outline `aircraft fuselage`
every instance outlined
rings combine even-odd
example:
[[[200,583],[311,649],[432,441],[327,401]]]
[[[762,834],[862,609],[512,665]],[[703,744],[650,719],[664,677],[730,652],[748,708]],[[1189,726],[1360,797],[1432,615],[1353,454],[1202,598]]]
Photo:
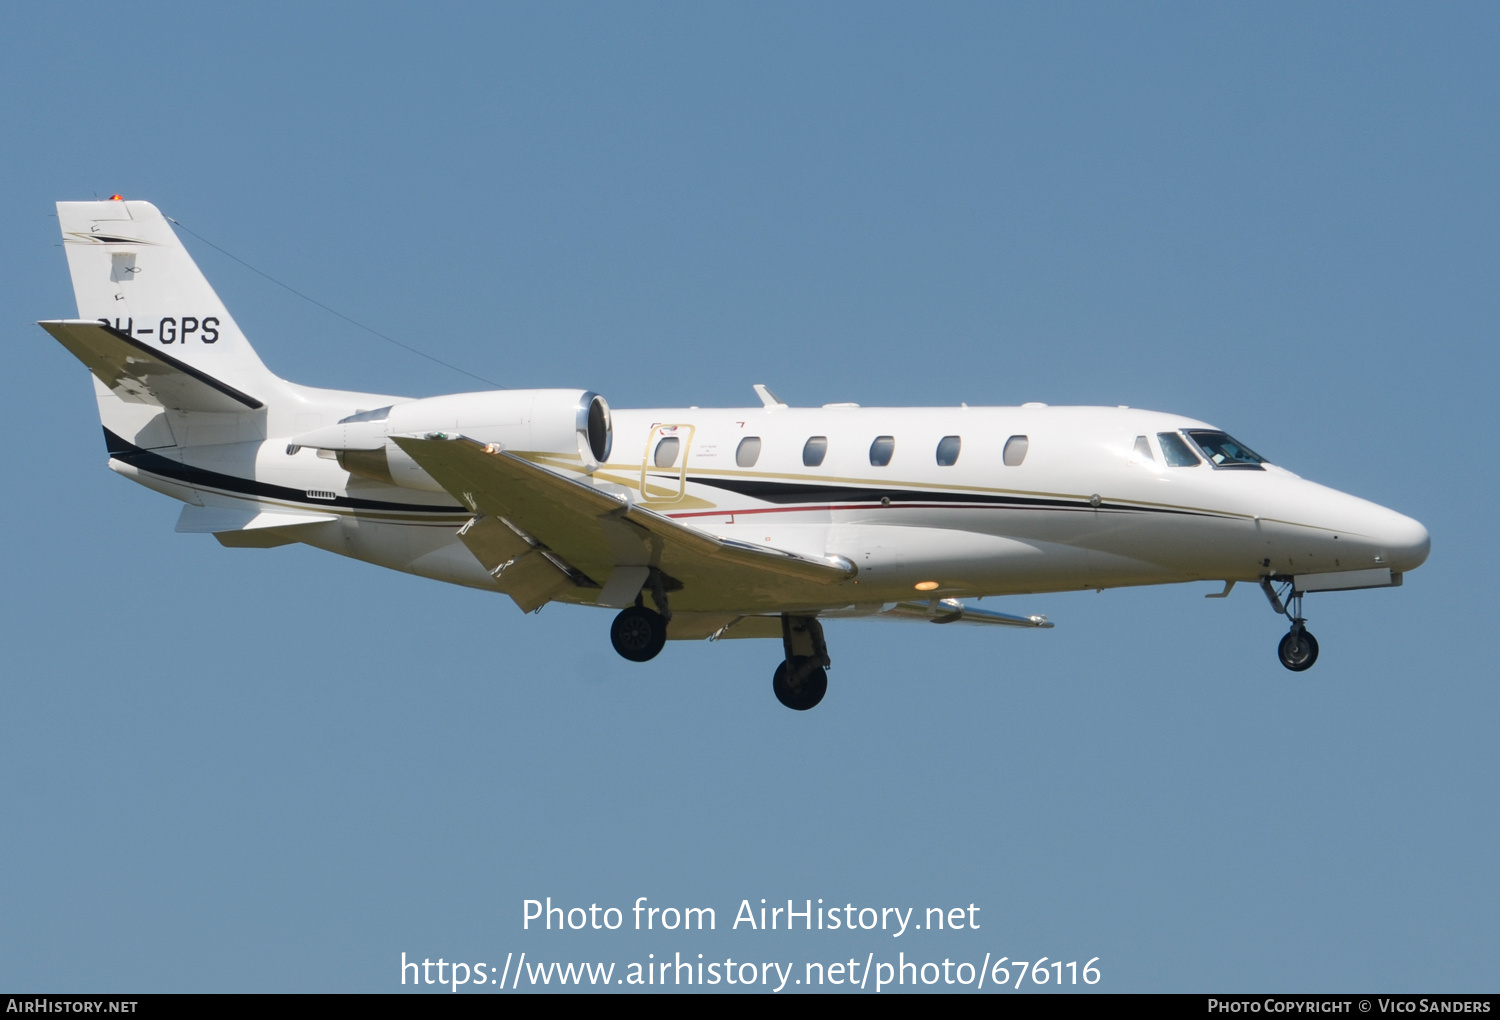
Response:
[[[1201,456],[1192,466],[1168,465],[1158,436],[1214,427],[1179,416],[1129,408],[1027,406],[938,408],[781,407],[614,410],[614,443],[608,460],[591,474],[595,485],[623,487],[637,504],[712,535],[814,555],[842,555],[858,567],[858,577],[829,591],[821,609],[915,597],[958,598],[1209,580],[1239,580],[1385,567],[1398,575],[1425,560],[1430,540],[1419,522],[1377,505],[1308,481],[1276,465],[1218,468]],[[445,494],[395,486],[351,473],[313,448],[288,454],[285,436],[263,442],[199,446],[158,454],[115,454],[116,468],[185,501],[252,498],[294,510],[335,514],[337,521],[304,531],[310,544],[440,580],[491,588],[493,583],[453,535],[470,513]],[[683,591],[675,605],[683,610],[756,612],[777,608],[733,592]],[[385,398],[348,393],[348,403],[316,418],[331,421]],[[504,426],[466,429],[477,440],[504,442]],[[805,449],[826,439],[821,463],[805,464]],[[752,463],[740,450],[745,440],[760,440]],[[677,439],[669,458],[656,456],[663,439]],[[557,457],[537,455],[549,468],[568,469]],[[229,481],[249,476],[252,488]]]

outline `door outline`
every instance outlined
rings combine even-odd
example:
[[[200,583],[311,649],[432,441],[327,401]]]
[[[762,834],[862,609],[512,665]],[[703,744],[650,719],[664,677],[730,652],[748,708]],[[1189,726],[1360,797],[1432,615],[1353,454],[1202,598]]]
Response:
[[[652,426],[648,435],[643,456],[640,479],[641,503],[649,505],[666,505],[682,501],[686,495],[686,470],[695,430],[694,426],[689,424],[657,423]],[[681,441],[677,459],[672,468],[657,468],[653,461],[655,450],[661,440],[670,437],[676,437]],[[676,475],[675,490],[663,475],[674,471]]]

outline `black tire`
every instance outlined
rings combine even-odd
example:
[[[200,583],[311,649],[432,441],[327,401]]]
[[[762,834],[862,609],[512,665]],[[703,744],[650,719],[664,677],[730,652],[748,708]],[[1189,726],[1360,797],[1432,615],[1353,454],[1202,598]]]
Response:
[[[664,647],[666,640],[666,621],[660,614],[639,606],[632,606],[619,613],[611,624],[610,636],[613,647],[625,659],[636,662],[645,662],[654,658]]]
[[[1319,646],[1313,635],[1304,629],[1294,629],[1283,637],[1278,647],[1278,655],[1282,664],[1286,669],[1299,672],[1309,669],[1316,662],[1319,652]]]
[[[778,700],[786,707],[798,711],[807,711],[820,703],[827,691],[827,673],[822,667],[814,667],[809,670],[797,670],[803,674],[802,681],[794,686],[789,680],[790,671],[786,661],[778,665],[773,678],[773,690]],[[800,658],[795,661],[800,668],[807,660]]]

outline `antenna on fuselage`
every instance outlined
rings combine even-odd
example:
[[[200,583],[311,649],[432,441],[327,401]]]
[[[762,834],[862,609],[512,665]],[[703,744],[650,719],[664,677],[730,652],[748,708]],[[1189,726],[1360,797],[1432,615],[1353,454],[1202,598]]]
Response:
[[[764,406],[768,408],[785,408],[789,406],[773,393],[763,384],[758,383],[753,385],[754,390],[761,400]]]

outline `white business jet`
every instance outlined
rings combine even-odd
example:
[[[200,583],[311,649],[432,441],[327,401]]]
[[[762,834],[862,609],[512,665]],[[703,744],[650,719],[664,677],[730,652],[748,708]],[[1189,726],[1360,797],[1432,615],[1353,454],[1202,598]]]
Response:
[[[526,613],[555,601],[612,608],[612,645],[630,661],[652,660],[669,639],[781,638],[772,690],[790,709],[809,710],[825,696],[829,660],[822,619],[876,617],[1037,628],[1051,627],[1045,617],[980,610],[965,598],[1206,580],[1256,583],[1291,626],[1278,647],[1285,668],[1305,671],[1319,654],[1302,614],[1303,593],[1399,585],[1429,555],[1429,533],[1411,517],[1298,478],[1213,426],[1179,416],[1121,407],[862,408],[850,403],[793,409],[758,384],[759,407],[614,410],[596,393],[582,389],[498,390],[419,399],[312,388],[285,381],[265,367],[160,212],[147,202],[116,199],[57,205],[80,318],[39,323],[92,372],[112,470],[184,503],[177,531],[213,534],[225,546],[265,548],[297,542],[438,580],[506,594]]]

